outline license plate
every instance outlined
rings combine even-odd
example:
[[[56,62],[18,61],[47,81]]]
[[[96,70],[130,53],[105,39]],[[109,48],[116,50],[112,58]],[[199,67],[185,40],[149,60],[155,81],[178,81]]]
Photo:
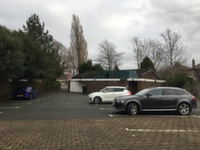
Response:
[[[17,97],[23,97],[23,95],[17,95]]]

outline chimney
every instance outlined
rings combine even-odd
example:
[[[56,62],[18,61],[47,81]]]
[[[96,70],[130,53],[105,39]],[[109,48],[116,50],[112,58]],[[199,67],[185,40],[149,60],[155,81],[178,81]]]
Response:
[[[195,60],[193,58],[192,63],[192,67],[194,70],[195,66]]]

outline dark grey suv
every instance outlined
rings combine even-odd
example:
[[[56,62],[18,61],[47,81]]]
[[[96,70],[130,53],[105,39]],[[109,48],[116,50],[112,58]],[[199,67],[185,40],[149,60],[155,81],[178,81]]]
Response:
[[[194,96],[187,91],[183,89],[174,87],[157,87],[153,88],[149,88],[142,90],[134,95],[128,96],[118,97],[114,99],[113,103],[113,107],[118,110],[126,111],[128,114],[133,115],[137,114],[140,111],[177,111],[179,114],[184,115],[188,115],[192,110],[193,109],[197,108],[197,104],[195,96]]]

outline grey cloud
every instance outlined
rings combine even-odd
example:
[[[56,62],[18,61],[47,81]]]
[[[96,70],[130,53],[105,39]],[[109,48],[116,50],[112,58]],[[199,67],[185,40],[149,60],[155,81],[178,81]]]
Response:
[[[183,33],[186,34],[187,38],[190,39],[194,38],[196,35],[200,33],[200,25],[198,22],[199,19],[200,21],[200,1],[193,0],[191,1],[186,1],[182,0],[174,1],[171,0],[165,1],[164,2],[159,0],[152,0],[151,3],[152,8],[152,12],[150,14],[153,18],[153,22],[157,22],[160,26],[166,26],[166,25],[170,27],[170,26],[175,28],[181,32],[185,32]]]
[[[123,58],[121,69],[131,68],[135,68],[134,54],[129,48],[131,38],[137,36],[142,38],[159,38],[159,34],[165,31],[168,26],[173,30],[182,32],[183,44],[187,45],[187,51],[191,57],[187,57],[190,59],[195,58],[197,63],[200,62],[200,58],[196,57],[200,55],[199,47],[200,47],[199,41],[200,37],[200,26],[199,22],[200,18],[200,0],[192,0],[188,1],[184,0],[130,0],[123,1],[119,0],[45,0],[0,0],[1,3],[0,8],[0,24],[12,29],[17,29],[21,28],[31,14],[36,13],[45,24],[45,28],[54,36],[54,38],[68,47],[70,40],[70,33],[72,17],[72,13],[78,16],[83,27],[85,37],[88,43],[89,59],[96,59],[98,52],[98,44],[106,39],[116,45],[118,52],[125,52]]]

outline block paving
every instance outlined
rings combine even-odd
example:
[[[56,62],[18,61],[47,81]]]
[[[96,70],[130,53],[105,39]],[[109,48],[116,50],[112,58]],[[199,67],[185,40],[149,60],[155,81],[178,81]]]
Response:
[[[200,118],[193,116],[147,116],[137,115],[139,116],[94,119],[73,119],[37,120],[0,120],[0,150],[195,150],[200,149]]]

